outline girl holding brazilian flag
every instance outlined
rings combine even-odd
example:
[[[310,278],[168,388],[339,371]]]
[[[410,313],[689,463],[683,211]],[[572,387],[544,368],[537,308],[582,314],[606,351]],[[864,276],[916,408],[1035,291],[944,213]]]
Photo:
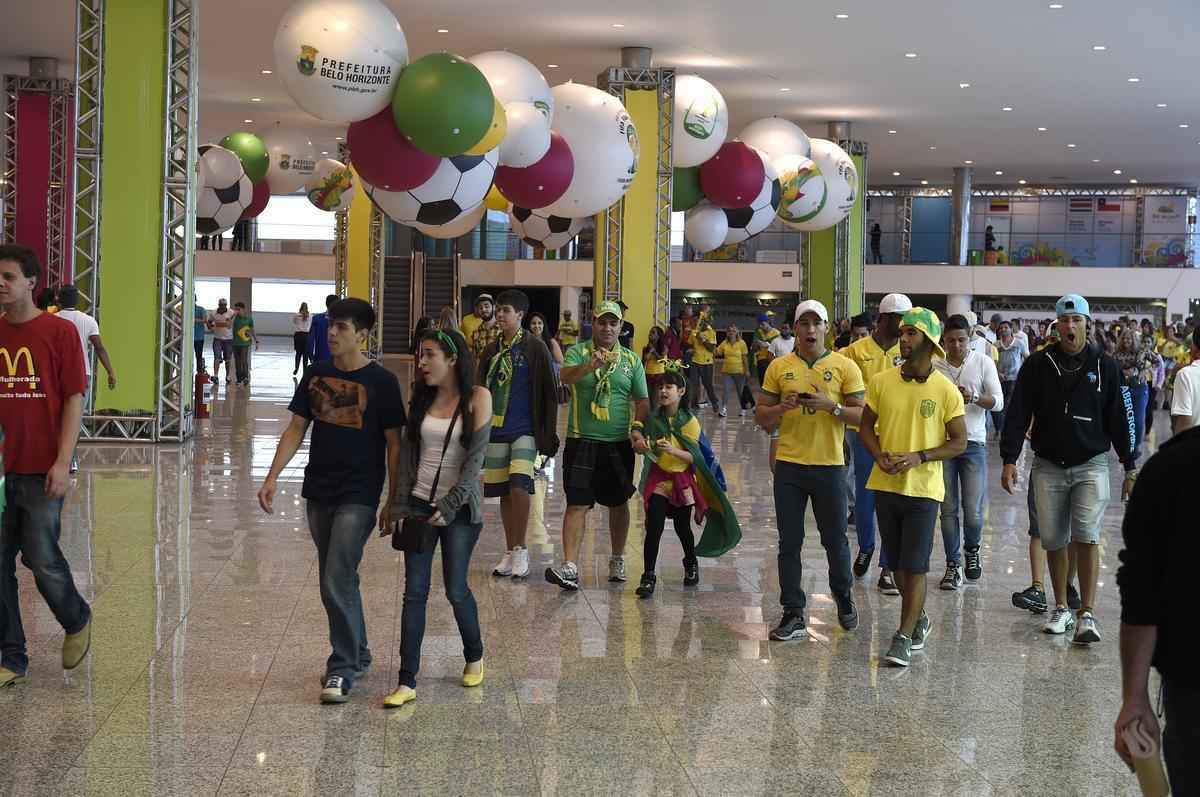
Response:
[[[635,594],[644,599],[653,595],[657,579],[655,571],[661,538],[667,517],[671,519],[684,551],[685,587],[699,583],[697,556],[716,557],[732,549],[742,539],[739,524],[725,493],[725,479],[696,417],[680,405],[688,385],[681,361],[665,362],[665,373],[652,400],[656,403],[645,424],[646,451],[641,484],[645,514],[644,572]],[[691,525],[692,517],[705,525],[699,544],[695,542]]]

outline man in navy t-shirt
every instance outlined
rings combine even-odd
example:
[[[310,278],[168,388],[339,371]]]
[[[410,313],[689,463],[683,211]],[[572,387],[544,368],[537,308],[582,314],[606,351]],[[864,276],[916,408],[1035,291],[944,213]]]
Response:
[[[313,315],[308,336],[307,353],[310,361],[314,363],[331,359],[332,354],[328,340],[328,333],[330,324],[329,309],[340,300],[336,294],[331,294],[326,297],[325,303],[327,308],[326,312]]]

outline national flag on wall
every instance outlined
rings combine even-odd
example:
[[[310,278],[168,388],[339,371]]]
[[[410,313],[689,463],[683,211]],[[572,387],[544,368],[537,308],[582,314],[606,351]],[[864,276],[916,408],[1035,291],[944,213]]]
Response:
[[[1069,201],[1069,208],[1070,212],[1092,212],[1093,208],[1093,200],[1090,198],[1071,198]]]
[[[1102,212],[1116,212],[1118,213],[1122,211],[1122,205],[1120,201],[1113,201],[1102,197],[1097,200],[1097,211]]]
[[[1010,213],[1010,201],[1006,198],[995,198],[990,200],[989,207],[989,213]]]

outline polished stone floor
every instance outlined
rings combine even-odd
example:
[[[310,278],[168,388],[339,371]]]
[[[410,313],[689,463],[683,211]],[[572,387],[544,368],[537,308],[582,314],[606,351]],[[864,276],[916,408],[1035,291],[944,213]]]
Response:
[[[1134,795],[1137,785],[1111,751],[1111,727],[1119,705],[1117,558],[1122,507],[1114,503],[1106,517],[1097,615],[1105,641],[1085,650],[1040,633],[1038,618],[1011,608],[1009,594],[1027,584],[1025,494],[1010,497],[998,488],[998,460],[993,450],[982,581],[959,592],[929,592],[932,640],[907,671],[879,664],[898,621],[899,599],[876,593],[872,579],[855,587],[862,625],[850,634],[838,628],[812,520],[804,554],[812,639],[791,644],[766,641],[778,614],[774,524],[765,437],[743,418],[707,419],[706,427],[722,460],[746,536],[738,549],[701,565],[702,585],[684,591],[678,541],[664,536],[659,592],[647,602],[632,595],[640,570],[640,513],[629,545],[630,584],[607,584],[608,528],[596,512],[589,520],[581,592],[565,595],[538,575],[557,554],[564,497],[553,478],[539,483],[530,540],[535,577],[521,583],[489,575],[504,545],[496,505],[491,504],[470,574],[485,633],[487,680],[478,690],[460,688],[461,646],[436,566],[417,702],[390,713],[380,707],[381,698],[395,684],[403,570],[399,555],[379,538],[370,543],[361,573],[375,669],[344,706],[319,706],[317,698],[328,643],[314,560],[298,494],[305,448],[291,465],[275,517],[262,514],[254,498],[287,417],[291,362],[280,341],[256,355],[250,388],[219,386],[212,414],[191,443],[177,447],[87,445],[64,515],[63,544],[96,617],[94,651],[78,671],[63,673],[58,662],[62,633],[21,568],[21,593],[32,657],[30,684],[0,692],[0,795],[669,795]]]

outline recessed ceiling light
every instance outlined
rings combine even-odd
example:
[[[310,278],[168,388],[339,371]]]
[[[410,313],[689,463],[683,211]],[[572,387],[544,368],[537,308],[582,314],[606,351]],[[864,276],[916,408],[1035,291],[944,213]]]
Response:
[[[1001,110],[1005,112],[1011,112],[1014,108],[1010,106],[1003,106]]]
[[[1190,125],[1186,123],[1181,123],[1177,126],[1182,129],[1187,129]]]
[[[1115,175],[1120,175],[1122,174],[1122,170],[1120,169],[1115,169],[1111,172]]]
[[[615,28],[623,28],[626,26],[622,23],[612,23],[612,27]]]
[[[1043,126],[1039,126],[1037,129],[1038,132],[1046,132],[1047,128]]]
[[[905,52],[904,57],[912,59],[918,58],[918,54],[915,52]]]
[[[1092,48],[1093,51],[1104,51],[1108,48],[1104,45],[1093,45]]]
[[[1128,181],[1132,184],[1137,184],[1138,182],[1139,181],[1135,178],[1132,178]]]
[[[963,89],[970,88],[971,84],[966,82],[960,82],[959,85],[960,89]]]
[[[839,14],[835,14],[835,18],[841,20],[848,19],[849,15],[845,13],[837,13]]]
[[[1129,77],[1128,79],[1127,77],[1127,82],[1132,83],[1136,83],[1140,82],[1140,78],[1138,77]]]
[[[1168,107],[1167,103],[1156,103],[1156,108],[1160,108],[1160,109]]]
[[[791,89],[788,87],[782,87],[778,90],[781,92],[789,92]]]
[[[888,132],[888,134],[895,134],[898,132],[894,129],[889,129]]]
[[[937,147],[932,145],[928,147],[931,151],[937,149]]]
[[[270,69],[263,69],[259,71],[263,75],[268,75],[273,74],[273,71]]]
[[[255,103],[263,101],[261,100],[263,99],[256,97],[252,97],[251,99],[250,97],[250,102],[255,102]]]
[[[928,185],[930,181],[926,180],[921,180],[921,185]]]
[[[1050,3],[1048,6],[1049,9],[1056,10],[1060,10],[1065,6],[1061,3]]]
[[[323,155],[327,155],[330,153],[327,151],[321,151],[320,155],[321,154]]]
[[[899,171],[893,171],[892,175],[895,176],[901,176],[901,172]]]
[[[969,165],[971,165],[975,162],[972,160],[964,160],[963,163]]]
[[[1001,176],[1005,173],[1001,170],[997,170],[993,173],[997,176]]]
[[[1024,185],[1028,182],[1024,179],[1019,179],[1018,182],[1019,184]]]
[[[343,137],[342,136],[339,136],[335,137],[336,142],[337,141],[342,141],[343,139]]]
[[[439,28],[435,31],[440,34],[445,34],[449,33],[449,30],[444,28]]]
[[[550,64],[546,64],[547,68],[557,68],[560,66],[557,64],[552,64],[554,63]]]
[[[1099,163],[1101,162],[1100,159],[1092,159],[1092,162],[1095,163]]]
[[[244,123],[246,124],[250,124],[253,123],[253,120],[251,119],[244,119]]]
[[[1073,143],[1066,144],[1067,148],[1075,148],[1078,146],[1077,145]]]

